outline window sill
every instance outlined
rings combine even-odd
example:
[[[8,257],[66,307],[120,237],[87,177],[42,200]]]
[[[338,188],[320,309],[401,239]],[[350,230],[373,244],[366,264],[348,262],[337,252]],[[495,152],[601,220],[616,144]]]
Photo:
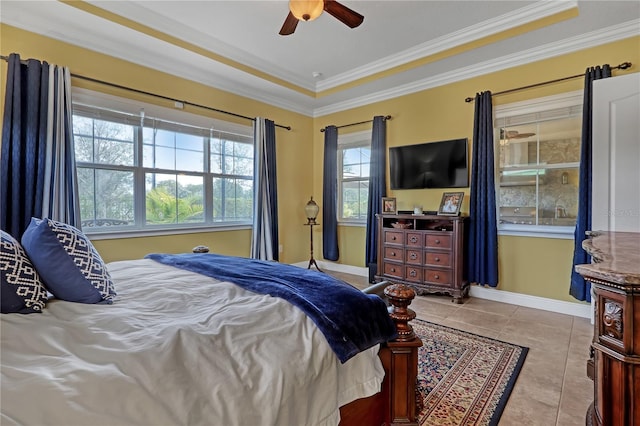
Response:
[[[126,229],[103,231],[99,231],[84,229],[82,230],[90,240],[100,240],[117,239],[172,235],[197,233],[218,232],[226,231],[247,230],[252,228],[252,225],[243,223],[224,224],[224,225],[177,228],[147,229]]]
[[[511,236],[534,237],[560,239],[574,239],[574,233],[575,227],[571,226],[545,226],[541,225],[537,226],[508,224],[498,225],[498,236]]]
[[[344,221],[338,221],[338,226],[357,227],[366,227],[366,221],[346,221],[342,220]]]

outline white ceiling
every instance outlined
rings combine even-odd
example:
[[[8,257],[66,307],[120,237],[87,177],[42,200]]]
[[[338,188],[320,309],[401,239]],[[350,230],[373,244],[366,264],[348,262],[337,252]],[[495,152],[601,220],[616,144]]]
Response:
[[[318,116],[476,76],[640,34],[640,1],[588,1],[566,0],[538,1],[512,1],[342,0],[343,4],[365,16],[363,24],[355,29],[349,28],[325,12],[316,21],[299,23],[295,33],[286,37],[277,34],[288,12],[288,1],[220,1],[84,1],[79,8],[59,1],[1,1],[0,22],[179,76],[310,116]],[[579,12],[577,16],[549,26],[423,64],[389,72],[385,71],[462,45],[576,7]]]

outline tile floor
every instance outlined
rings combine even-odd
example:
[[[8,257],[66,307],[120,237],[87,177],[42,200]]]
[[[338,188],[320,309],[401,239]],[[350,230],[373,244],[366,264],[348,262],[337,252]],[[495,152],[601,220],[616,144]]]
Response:
[[[411,306],[418,318],[528,347],[529,351],[523,367],[500,421],[501,426],[521,425],[560,426],[584,425],[586,411],[593,398],[593,383],[586,375],[586,363],[593,331],[589,319],[470,297],[462,304],[454,304],[448,296],[417,296]],[[360,288],[367,287],[367,277],[326,271]]]

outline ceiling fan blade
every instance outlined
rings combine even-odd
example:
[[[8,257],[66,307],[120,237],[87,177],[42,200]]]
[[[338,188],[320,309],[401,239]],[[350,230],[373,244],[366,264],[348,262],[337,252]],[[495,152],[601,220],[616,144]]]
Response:
[[[525,133],[518,133],[514,138],[518,139],[521,138],[528,138],[535,135],[535,133],[529,132]]]
[[[289,12],[279,33],[281,35],[288,35],[293,34],[296,28],[298,23],[298,19],[290,12]]]
[[[334,0],[324,0],[324,9],[325,11],[351,28],[354,28],[358,26],[363,22],[364,16],[341,4]]]

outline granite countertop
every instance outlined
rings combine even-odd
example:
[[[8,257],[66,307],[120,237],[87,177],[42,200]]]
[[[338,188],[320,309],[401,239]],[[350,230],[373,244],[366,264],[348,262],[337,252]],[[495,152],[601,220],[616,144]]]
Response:
[[[615,232],[597,231],[592,233],[591,237],[583,241],[582,246],[593,258],[594,263],[575,266],[576,271],[587,278],[589,277],[623,285],[640,285],[640,233],[632,232]]]

